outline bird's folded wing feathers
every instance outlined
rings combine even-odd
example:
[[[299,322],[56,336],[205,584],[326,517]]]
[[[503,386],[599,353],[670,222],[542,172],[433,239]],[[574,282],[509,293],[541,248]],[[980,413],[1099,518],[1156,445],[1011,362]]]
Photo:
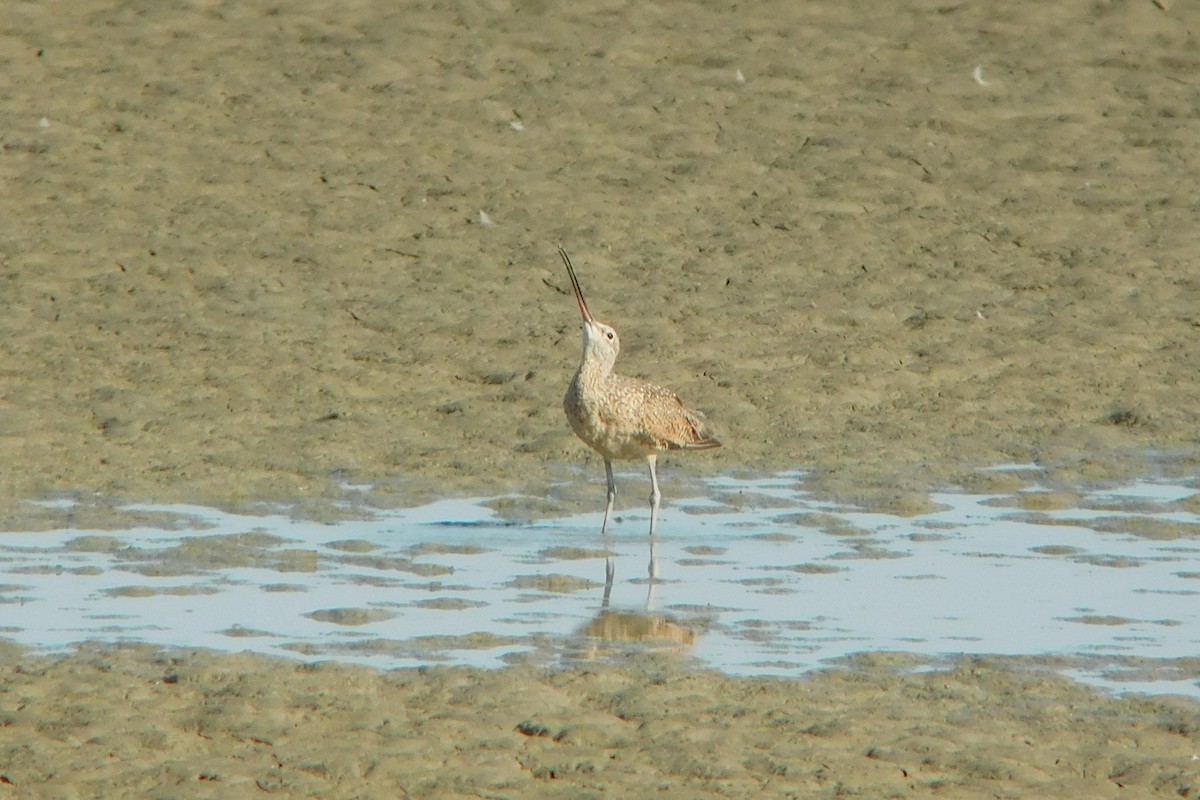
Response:
[[[686,407],[674,392],[658,385],[634,379],[625,379],[622,394],[632,400],[629,410],[636,436],[650,446],[660,449],[707,449],[721,446],[720,442],[714,438],[703,415]]]

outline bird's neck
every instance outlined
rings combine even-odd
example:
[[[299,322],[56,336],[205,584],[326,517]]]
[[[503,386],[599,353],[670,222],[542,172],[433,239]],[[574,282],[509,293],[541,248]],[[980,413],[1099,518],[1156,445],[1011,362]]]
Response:
[[[616,358],[612,354],[585,342],[582,356],[579,368],[577,372],[577,379],[587,383],[599,382],[608,378],[612,373]]]

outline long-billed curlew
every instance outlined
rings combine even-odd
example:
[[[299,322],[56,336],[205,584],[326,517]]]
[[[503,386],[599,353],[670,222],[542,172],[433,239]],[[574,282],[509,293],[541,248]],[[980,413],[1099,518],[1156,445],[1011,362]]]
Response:
[[[601,534],[606,538],[615,499],[615,486],[612,464],[613,459],[645,459],[649,468],[651,484],[650,505],[651,577],[656,577],[656,563],[652,552],[661,497],[656,474],[656,462],[659,451],[679,449],[709,449],[722,446],[713,436],[702,415],[686,407],[676,394],[668,389],[645,381],[616,374],[612,371],[620,349],[619,337],[612,327],[598,320],[590,313],[568,255],[560,246],[559,253],[568,272],[582,317],[583,351],[581,362],[564,398],[564,410],[574,432],[604,458],[607,482],[607,503]],[[610,559],[608,569],[611,584],[612,565]]]

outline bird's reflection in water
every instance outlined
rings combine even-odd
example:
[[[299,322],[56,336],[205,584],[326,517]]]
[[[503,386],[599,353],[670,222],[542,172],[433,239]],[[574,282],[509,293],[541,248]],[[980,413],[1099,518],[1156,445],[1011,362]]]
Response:
[[[608,609],[615,575],[614,555],[615,551],[612,535],[605,530],[603,536],[604,546],[606,554],[604,591],[602,599],[602,609]],[[649,581],[646,602],[646,610],[650,611],[653,605],[655,588],[659,578],[659,562],[657,552],[657,537],[652,533],[649,540],[649,552],[650,556],[648,568]]]
[[[695,643],[696,631],[665,616],[656,614],[605,609],[579,632],[583,636],[611,644],[624,642],[671,646],[688,647]]]
[[[616,611],[609,608],[615,574],[614,553],[610,536],[606,536],[605,584],[599,614],[579,631],[580,636],[591,641],[593,650],[599,649],[599,645],[632,644],[683,650],[694,644],[697,634],[696,629],[664,615],[653,612],[654,593],[659,574],[655,539],[650,540],[650,562],[647,595],[644,611]]]

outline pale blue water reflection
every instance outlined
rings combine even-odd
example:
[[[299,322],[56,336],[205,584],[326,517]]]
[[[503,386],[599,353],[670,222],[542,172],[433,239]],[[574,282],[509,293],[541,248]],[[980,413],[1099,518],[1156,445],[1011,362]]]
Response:
[[[1036,491],[992,496],[944,492],[931,497],[941,510],[912,518],[870,513],[817,501],[804,492],[797,474],[762,480],[715,479],[697,498],[663,510],[657,552],[662,580],[649,582],[645,515],[630,513],[615,527],[615,582],[606,607],[599,512],[532,524],[507,523],[483,502],[446,501],[327,525],[276,516],[247,516],[194,507],[131,507],[128,511],[175,515],[174,529],[0,534],[0,635],[51,651],[84,640],[131,641],[357,662],[388,668],[437,662],[491,666],[522,661],[546,663],[611,656],[629,647],[668,647],[729,673],[797,675],[857,652],[896,651],[935,657],[968,653],[1063,657],[1059,668],[1078,678],[1115,689],[1200,695],[1200,675],[1195,660],[1200,640],[1200,529],[1192,486],[1149,482],[1044,503]]]

